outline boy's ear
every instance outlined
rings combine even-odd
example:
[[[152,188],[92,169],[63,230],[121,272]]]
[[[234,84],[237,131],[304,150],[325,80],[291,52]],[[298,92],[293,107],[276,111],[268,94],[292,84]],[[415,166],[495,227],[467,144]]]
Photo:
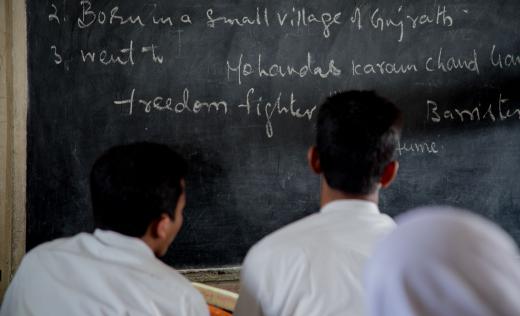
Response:
[[[151,236],[155,239],[160,239],[167,238],[169,225],[171,224],[171,219],[167,214],[163,213],[160,218],[153,221],[150,225],[149,231],[150,231]]]
[[[168,238],[168,233],[170,230],[169,228],[172,223],[172,220],[167,214],[163,213],[160,218],[157,222],[157,236],[162,239],[167,238]]]
[[[321,174],[322,173],[320,161],[318,152],[316,146],[313,146],[308,149],[307,155],[308,163],[312,171],[317,174]]]
[[[382,188],[387,188],[394,180],[396,178],[399,167],[399,165],[398,161],[394,160],[389,163],[384,169],[383,174],[380,179],[380,183]]]

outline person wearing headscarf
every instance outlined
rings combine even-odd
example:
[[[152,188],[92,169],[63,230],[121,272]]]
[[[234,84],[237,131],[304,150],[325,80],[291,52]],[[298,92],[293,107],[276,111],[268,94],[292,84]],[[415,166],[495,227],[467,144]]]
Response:
[[[520,315],[520,257],[514,241],[497,225],[471,212],[445,207],[416,209],[397,218],[398,227],[382,241],[377,246],[373,256],[367,264],[365,273],[366,301],[368,316],[505,316]]]

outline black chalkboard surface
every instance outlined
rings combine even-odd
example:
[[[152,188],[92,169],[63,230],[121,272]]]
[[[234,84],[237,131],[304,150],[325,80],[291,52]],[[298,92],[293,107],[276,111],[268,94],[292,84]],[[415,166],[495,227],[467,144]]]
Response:
[[[382,195],[381,208],[392,216],[417,205],[437,203],[468,207],[494,220],[520,241],[520,187],[517,182],[520,165],[520,4],[517,0],[494,1],[346,1],[342,0],[300,1],[197,1],[29,0],[28,9],[29,78],[27,244],[29,249],[47,240],[92,229],[88,189],[88,172],[95,158],[112,145],[144,140],[172,144],[192,163],[184,228],[164,260],[179,268],[219,267],[239,264],[250,246],[269,232],[319,209],[318,200],[319,179],[308,170],[305,157],[307,148],[313,143],[313,127],[319,103],[336,90],[373,89],[397,103],[405,112],[406,127],[399,150],[401,169],[397,182]]]

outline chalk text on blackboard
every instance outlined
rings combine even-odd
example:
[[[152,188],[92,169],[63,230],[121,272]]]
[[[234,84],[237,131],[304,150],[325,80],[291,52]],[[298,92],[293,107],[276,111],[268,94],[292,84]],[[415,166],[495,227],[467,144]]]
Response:
[[[129,46],[119,50],[119,52],[115,53],[110,53],[105,49],[100,50],[99,52],[91,51],[81,50],[81,55],[83,63],[90,61],[90,63],[98,62],[106,66],[111,64],[128,65],[135,65],[134,56],[134,44],[132,40],[130,40]]]
[[[493,122],[502,121],[510,119],[515,119],[520,120],[520,107],[512,108],[507,108],[509,100],[505,98],[500,94],[497,101],[486,104],[477,103],[479,104],[468,108],[464,108],[453,106],[447,106],[443,109],[439,109],[439,103],[433,100],[426,100],[427,110],[426,119],[428,122],[439,123],[442,121],[456,121],[462,123],[477,121],[486,121]]]
[[[147,53],[151,52],[152,54],[152,58],[153,62],[157,63],[162,64],[164,60],[164,57],[158,54],[158,48],[160,47],[153,44],[150,45],[152,46],[144,46],[141,48],[141,52],[143,53]]]
[[[405,34],[405,22],[412,29],[416,28],[420,25],[425,25],[432,24],[450,27],[453,25],[453,18],[448,14],[445,6],[438,5],[436,13],[425,14],[412,16],[413,15],[407,15],[403,18],[403,8],[401,5],[397,10],[397,15],[402,17],[393,18],[385,16],[379,8],[375,9],[370,16],[370,23],[373,28],[384,32],[387,29],[396,29],[399,33],[399,37],[398,42],[402,42]]]
[[[508,53],[504,54],[496,51],[496,45],[493,45],[490,55],[490,59],[493,66],[496,67],[503,69],[505,68],[509,68],[516,67],[520,66],[520,54],[514,54]]]
[[[438,154],[439,152],[436,142],[425,142],[413,143],[399,142],[397,149],[397,151],[400,156],[404,154],[410,153],[429,154]]]
[[[223,111],[226,115],[228,111],[228,103],[222,100],[218,101],[203,101],[196,99],[192,101],[189,89],[185,88],[182,94],[182,100],[178,102],[175,102],[173,97],[167,96],[168,97],[158,96],[151,98],[139,98],[135,96],[135,89],[132,89],[129,99],[117,100],[113,101],[114,105],[127,106],[128,108],[128,115],[133,115],[135,106],[139,105],[143,106],[144,112],[149,114],[152,110],[159,111],[170,111],[179,114],[185,112],[190,112],[195,114],[199,113],[205,109],[208,114],[214,111],[217,113]]]
[[[293,7],[289,12],[285,11],[280,11],[272,12],[267,8],[256,7],[256,12],[252,15],[230,16],[216,14],[213,8],[209,8],[206,12],[207,20],[206,25],[210,28],[215,28],[220,24],[243,27],[248,26],[261,26],[270,27],[272,23],[272,15],[276,16],[273,22],[281,27],[289,27],[293,28],[308,27],[312,25],[319,25],[322,29],[322,33],[325,38],[329,38],[331,34],[331,26],[341,24],[341,12],[331,13],[327,12],[317,13],[311,13],[305,8],[297,8]]]
[[[240,17],[214,16],[214,10],[211,8],[206,11],[207,19],[207,26],[211,28],[215,28],[216,24],[219,23],[227,24],[231,26],[236,25],[236,26],[255,25],[261,26],[262,25],[269,26],[269,19],[267,7],[262,10],[258,7],[256,9],[256,14],[253,16],[249,16],[245,15]]]
[[[444,52],[442,46],[437,54],[437,58],[433,57],[430,57],[426,60],[425,67],[428,72],[433,72],[439,70],[443,72],[450,72],[458,70],[468,70],[474,72],[478,74],[480,73],[479,67],[478,52],[474,49],[471,57],[467,58],[447,56]]]
[[[153,16],[152,18],[153,24],[158,25],[163,25],[174,26],[174,18],[169,16]],[[184,24],[192,24],[191,16],[187,14],[182,14],[179,20]]]
[[[313,24],[321,24],[323,29],[323,35],[326,39],[330,37],[330,29],[332,25],[337,25],[341,24],[341,12],[332,13],[326,12],[316,15],[312,13],[309,14],[305,8],[296,9],[294,6],[291,13],[281,12],[276,13],[278,24],[283,27],[286,23],[291,25],[291,27],[296,27],[307,26]]]
[[[49,22],[55,21],[56,22],[59,24],[61,24],[60,18],[58,16],[58,10],[55,4],[52,3],[51,5],[53,9],[53,13],[49,14],[48,17]]]
[[[96,23],[101,25],[108,24],[112,25],[116,24],[121,25],[129,24],[136,25],[143,27],[145,26],[142,19],[139,15],[133,16],[125,16],[119,15],[119,7],[115,6],[111,9],[109,15],[103,11],[96,11],[92,10],[92,4],[90,0],[83,0],[80,2],[82,9],[82,14],[78,18],[77,23],[79,28],[82,29],[87,28]]]
[[[399,6],[395,12],[390,12],[377,8],[370,11],[367,17],[363,17],[361,7],[356,7],[349,21],[359,30],[363,29],[363,25],[367,25],[373,29],[383,32],[386,31],[393,31],[398,32],[397,42],[402,42],[406,36],[406,32],[410,30],[416,29],[420,26],[427,25],[437,25],[445,27],[452,27],[454,24],[454,19],[448,12],[448,10],[445,5],[436,5],[431,12],[426,12],[422,14],[407,14],[406,11],[407,7]]]
[[[53,56],[53,60],[56,65],[57,63],[57,65],[62,63],[63,59],[61,55],[61,54],[58,53],[56,45],[51,45],[51,49]]]
[[[230,82],[232,75],[236,75],[238,84],[241,85],[243,77],[253,75],[259,78],[288,77],[298,77],[303,78],[307,76],[315,76],[319,78],[325,79],[331,76],[339,77],[342,72],[335,64],[335,60],[331,59],[326,67],[316,66],[310,51],[307,55],[306,63],[295,66],[290,64],[286,65],[273,64],[265,65],[262,54],[258,54],[258,58],[254,63],[244,62],[244,58],[243,54],[240,55],[237,62],[232,64],[228,59],[227,64],[227,78]]]
[[[382,61],[374,63],[363,64],[359,64],[352,60],[352,75],[355,76],[374,74],[378,74],[382,75],[389,74],[405,74],[409,72],[418,72],[418,67],[414,64],[400,64],[393,62]]]
[[[110,52],[106,49],[102,49],[94,51],[82,49],[80,51],[82,63],[99,63],[105,66],[114,65],[123,65],[133,66],[136,64],[135,59],[135,55],[140,53],[143,55],[151,56],[151,59],[154,63],[163,64],[165,58],[159,52],[159,46],[153,44],[135,48],[135,44],[131,39],[128,46],[115,52]]]
[[[317,106],[313,106],[310,108],[303,110],[296,106],[296,99],[293,92],[290,93],[288,103],[282,104],[282,98],[283,94],[280,92],[274,101],[267,101],[261,96],[255,99],[254,98],[255,88],[250,88],[246,95],[246,101],[243,103],[238,105],[237,107],[246,109],[248,115],[255,112],[257,116],[266,118],[266,122],[265,126],[266,130],[266,134],[269,138],[273,138],[274,132],[272,118],[274,114],[283,115],[289,115],[292,117],[299,119],[305,119],[311,120]]]

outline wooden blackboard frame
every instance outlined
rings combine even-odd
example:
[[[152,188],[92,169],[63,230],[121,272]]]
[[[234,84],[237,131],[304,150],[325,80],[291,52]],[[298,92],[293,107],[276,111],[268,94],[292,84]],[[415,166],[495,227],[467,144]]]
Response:
[[[25,1],[7,0],[0,0],[0,72],[1,80],[6,84],[0,84],[0,182],[0,268],[1,272],[0,287],[0,302],[3,297],[8,285],[20,263],[25,252],[26,238],[26,147],[28,96],[26,5]]]

